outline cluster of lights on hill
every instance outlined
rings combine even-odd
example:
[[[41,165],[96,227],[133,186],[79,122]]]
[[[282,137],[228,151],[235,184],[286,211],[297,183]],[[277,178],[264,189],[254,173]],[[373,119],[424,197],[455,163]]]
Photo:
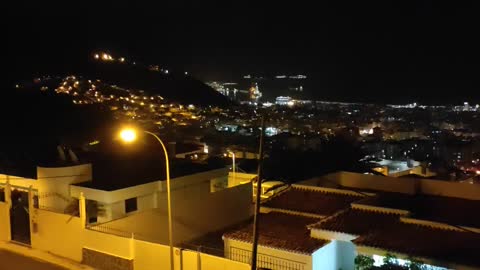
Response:
[[[127,60],[123,57],[120,57],[116,59],[112,57],[113,56],[105,52],[100,52],[102,53],[95,53],[94,55],[94,59],[104,61],[117,61],[121,63],[125,62]],[[134,64],[136,63],[134,62],[133,62]]]
[[[277,75],[273,77],[276,79],[294,79],[298,80],[307,79],[307,77],[308,76],[299,74],[300,75]],[[244,79],[265,79],[265,77],[261,76],[256,76],[248,74],[243,76]]]
[[[104,83],[100,80],[89,80],[76,76],[67,76],[62,80],[60,84],[54,91],[59,94],[66,94],[72,96],[74,104],[80,105],[100,103],[110,108],[119,119],[130,119],[139,120],[153,125],[162,126],[166,123],[170,123],[180,126],[187,126],[200,120],[199,109],[192,105],[186,106],[167,102],[161,95],[149,95],[141,90],[135,90],[125,89],[117,86]]]
[[[94,60],[98,61],[109,62],[125,63],[129,63],[133,65],[137,65],[138,64],[134,61],[129,62],[126,58],[122,56],[120,57],[115,57],[110,54],[106,52],[97,52],[99,53],[94,53],[93,56]],[[146,68],[151,71],[160,72],[164,74],[168,74],[170,73],[168,69],[160,67],[159,65],[153,64],[151,65],[147,65]],[[188,76],[188,72],[185,71],[184,74]]]

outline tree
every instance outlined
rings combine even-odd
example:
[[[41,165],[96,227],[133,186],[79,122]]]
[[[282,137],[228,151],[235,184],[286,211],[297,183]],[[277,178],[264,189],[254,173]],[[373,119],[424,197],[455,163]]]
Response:
[[[366,270],[373,269],[374,265],[374,261],[372,257],[367,256],[363,255],[358,255],[355,259],[354,264],[355,262],[355,269],[358,270]]]

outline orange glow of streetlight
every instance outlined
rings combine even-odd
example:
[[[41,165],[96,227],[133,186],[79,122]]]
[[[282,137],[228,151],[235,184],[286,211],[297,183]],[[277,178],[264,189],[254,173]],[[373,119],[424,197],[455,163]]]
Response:
[[[137,135],[135,130],[130,128],[128,128],[120,131],[120,137],[124,142],[129,143],[130,143],[136,140]]]

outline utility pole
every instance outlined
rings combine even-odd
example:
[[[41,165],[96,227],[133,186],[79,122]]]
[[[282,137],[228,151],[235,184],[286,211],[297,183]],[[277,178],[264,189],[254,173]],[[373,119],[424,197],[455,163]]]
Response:
[[[265,122],[265,116],[263,113],[261,120],[261,130],[259,150],[258,165],[257,188],[256,193],[255,210],[254,215],[253,236],[252,259],[251,266],[251,270],[257,270],[257,260],[258,238],[259,233],[258,230],[259,215],[261,196],[262,192],[261,191],[261,187],[263,176],[263,164],[264,144]]]

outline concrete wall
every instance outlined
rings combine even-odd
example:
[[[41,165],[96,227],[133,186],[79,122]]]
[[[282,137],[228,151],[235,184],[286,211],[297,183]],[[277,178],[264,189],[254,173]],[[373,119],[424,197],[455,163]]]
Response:
[[[209,184],[208,182],[197,185],[191,186],[187,188],[172,191],[172,209],[173,223],[174,243],[180,243],[200,236],[212,231],[218,230],[243,221],[251,217],[253,210],[251,199],[251,195],[252,189],[250,184],[245,184],[213,193],[209,193]],[[168,234],[167,201],[165,192],[158,195],[158,208],[139,212],[119,219],[96,225],[95,228],[101,229],[106,228],[116,231],[131,232],[135,234],[135,238],[164,244],[168,244]]]
[[[133,265],[135,270],[170,269],[169,246],[137,240],[131,237],[125,237],[84,228],[81,218],[39,209],[30,209],[32,224],[31,244],[32,248],[44,251],[79,262],[84,261],[83,255],[87,254],[89,263],[93,266],[105,266],[106,262],[119,262],[114,265],[127,267],[114,269],[128,269],[129,261]],[[201,253],[175,248],[174,259],[176,270],[199,270],[203,269],[208,270],[212,269],[227,270],[246,270],[250,268],[248,264],[241,263]],[[10,234],[9,226],[3,226],[9,223],[9,208],[7,203],[0,202],[0,241],[7,241]],[[250,194],[252,189],[247,185],[232,189],[232,193],[239,192]],[[111,258],[106,261],[101,258]],[[233,194],[225,194],[224,196],[230,196]],[[91,256],[94,252],[97,256]]]
[[[328,240],[336,240],[347,241],[351,241],[357,238],[359,236],[340,232],[332,231],[325,230],[312,228],[310,232],[310,236],[313,238]]]
[[[307,254],[291,252],[285,250],[275,249],[259,245],[258,248],[258,267],[263,267],[260,261],[260,256],[269,256],[269,261],[276,261],[287,260],[303,264],[304,266],[304,270],[312,270],[312,256]],[[246,242],[230,239],[224,239],[225,257],[230,259],[235,260],[237,256],[229,251],[233,250],[231,248],[235,248],[250,252],[247,254],[242,254],[245,255],[250,256],[252,249],[252,244]]]
[[[416,190],[415,191],[415,186],[412,182],[402,178],[387,177],[374,175],[368,175],[356,173],[346,172],[341,172],[334,174],[326,175],[325,178],[331,180],[337,181],[341,185],[347,187],[356,188],[373,189],[382,191],[397,192],[409,194],[414,194]]]
[[[169,246],[161,245],[143,241],[135,240],[134,243],[135,254],[134,265],[134,269],[137,270],[163,269],[170,269],[170,263]]]
[[[174,252],[174,265],[176,270],[246,270],[250,269],[250,265],[206,254],[188,250],[181,250],[175,247]],[[134,240],[134,247],[135,251],[134,268],[136,270],[167,269],[170,269],[170,262],[169,247],[165,245],[161,245],[137,240]]]
[[[209,192],[209,184],[205,183],[178,190],[172,191],[172,212],[175,223],[187,226],[191,231],[191,235],[183,235],[178,237],[186,240],[200,236],[205,233],[221,229],[248,219],[253,213],[253,208],[251,196],[252,192],[252,188],[251,184],[245,184],[213,193]],[[167,213],[167,197],[165,193],[161,193],[158,197],[158,209]]]
[[[8,204],[4,202],[0,202],[0,241],[9,241],[10,239],[11,234],[10,229],[10,208]]]
[[[38,180],[29,178],[26,178],[8,175],[2,174],[0,174],[0,184],[5,184],[8,180],[12,186],[12,188],[19,187],[27,188],[28,189],[31,185],[34,189],[38,189],[39,185],[40,184]]]
[[[132,259],[134,255],[132,247],[130,242],[132,238],[123,237],[101,232],[85,229],[83,232],[83,238],[81,242],[84,247],[96,251],[108,254],[127,259]]]
[[[232,187],[241,184],[243,181],[243,183],[247,182],[251,182],[257,175],[256,174],[252,174],[236,172],[234,175],[231,171],[228,175],[228,187]]]
[[[122,189],[111,191],[107,191],[77,186],[70,186],[70,193],[72,197],[79,198],[81,191],[88,200],[93,200],[107,204],[123,201],[130,198],[137,197],[145,196],[151,194],[155,191],[161,190],[160,183],[162,182],[160,181],[153,182],[144,184]]]
[[[83,236],[80,218],[62,214],[47,211],[39,209],[34,209],[32,212],[32,227],[31,242],[32,248],[50,252],[54,254],[72,259],[81,262],[82,234]]]
[[[337,187],[340,185],[346,188],[356,188],[383,191],[396,192],[408,194],[422,193],[425,194],[460,198],[476,200],[480,200],[480,185],[465,183],[450,182],[446,181],[415,178],[398,178],[373,175],[369,175],[347,172],[339,172],[311,179],[298,183],[299,185],[320,186],[326,186]]]
[[[156,193],[152,193],[144,196],[137,197],[137,211],[133,211],[129,213],[126,213],[125,208],[125,201],[123,200],[108,204],[102,203],[102,206],[105,211],[105,214],[101,216],[98,216],[97,221],[98,223],[102,223],[121,218],[127,215],[134,214],[138,212],[151,209],[156,207],[157,203],[157,198],[155,194]]]
[[[86,199],[96,201],[104,207],[105,211],[105,215],[98,217],[98,222],[105,222],[123,217],[126,215],[124,207],[124,200],[137,197],[137,205],[138,211],[146,210],[158,207],[159,203],[165,203],[163,197],[166,197],[166,181],[156,181],[153,182],[117,190],[111,191],[100,190],[77,186],[69,186],[69,192],[72,197],[79,198],[82,191]],[[211,180],[216,178],[227,177],[228,170],[223,168],[171,179],[171,187],[172,193],[181,194],[189,194],[190,197],[198,195],[198,193],[204,194],[210,194],[211,190]]]
[[[350,242],[338,241],[334,240],[320,249],[316,251],[312,254],[313,270],[336,270],[340,269],[345,270],[354,270],[355,246]]]
[[[190,256],[186,256],[187,260],[184,260],[184,262],[190,262],[190,266],[197,267],[199,268],[183,268],[186,269],[191,269],[208,270],[212,269],[223,270],[247,270],[251,269],[249,264],[233,261],[223,258],[201,253],[190,251]],[[194,257],[192,256],[193,254],[198,255]],[[200,262],[198,264],[198,256]]]
[[[71,199],[70,192],[70,184],[83,182],[91,180],[91,164],[82,164],[84,165],[71,166],[67,167],[47,168],[37,167],[37,179],[32,179],[6,175],[0,175],[0,184],[4,183],[8,180],[12,186],[12,188],[20,187],[28,189],[32,185],[33,190],[37,191],[40,196],[40,205],[43,207],[62,210],[69,204]],[[50,194],[47,196],[42,196],[42,195]]]
[[[95,269],[112,270],[133,270],[134,268],[133,259],[127,259],[104,253],[88,249],[89,248],[82,248],[82,264],[88,265],[94,267]]]
[[[47,168],[41,167],[37,167],[37,177],[38,181],[42,182],[42,189],[38,192],[56,192],[68,197],[70,197],[70,190],[69,185],[72,184],[90,181],[92,180],[92,168],[91,164],[82,164],[82,165],[63,167]]]
[[[480,200],[480,185],[476,184],[462,183],[449,182],[443,181],[422,179],[420,182],[420,188],[423,193],[433,195],[462,198],[474,200]]]

